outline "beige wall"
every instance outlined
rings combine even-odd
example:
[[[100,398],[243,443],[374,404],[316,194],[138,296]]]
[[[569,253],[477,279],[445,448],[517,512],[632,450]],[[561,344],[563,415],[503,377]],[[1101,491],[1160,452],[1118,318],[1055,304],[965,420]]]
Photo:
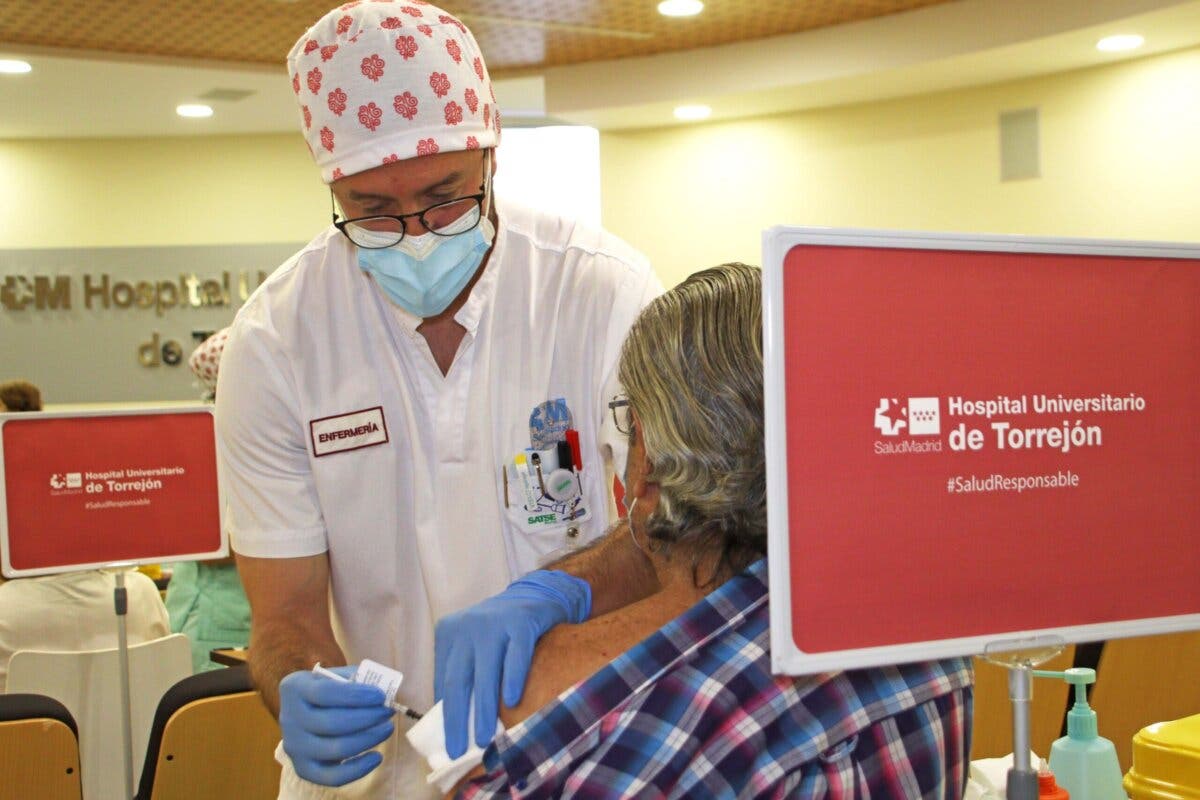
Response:
[[[0,196],[0,248],[94,247],[305,242],[329,221],[329,197],[299,135],[274,134],[270,135],[140,139],[52,140],[0,140],[0,179],[5,187]]]
[[[601,135],[603,224],[649,254],[667,285],[691,271],[724,260],[760,261],[759,231],[774,223],[1198,241],[1200,146],[1200,50],[1195,49],[1101,68],[969,90],[733,122]],[[266,243],[305,241],[328,220],[327,197],[298,135],[277,135],[173,139],[0,141],[0,248]],[[1001,111],[1032,106],[1041,108],[1043,178],[1010,183],[999,182],[997,117]]]
[[[240,278],[253,288],[260,270],[269,272],[328,221],[329,199],[299,135],[161,139],[0,141],[0,300],[9,280],[40,276],[69,281],[70,306],[12,308],[0,302],[0,380],[23,376],[41,387],[45,402],[52,404],[200,399],[203,392],[185,363],[171,364],[156,357],[143,366],[142,356],[175,342],[187,357],[203,333],[228,325],[241,301]],[[184,275],[218,281],[228,274],[232,285],[229,300],[201,307],[121,307],[94,297],[85,300],[87,280],[178,285]]]
[[[601,163],[603,223],[648,254],[668,286],[697,269],[731,259],[760,263],[760,230],[775,224],[890,228],[1200,242],[1200,50],[1195,49],[1106,67],[963,91],[733,122],[603,135]],[[1040,108],[1042,179],[1000,183],[998,116],[1003,111],[1035,106]]]

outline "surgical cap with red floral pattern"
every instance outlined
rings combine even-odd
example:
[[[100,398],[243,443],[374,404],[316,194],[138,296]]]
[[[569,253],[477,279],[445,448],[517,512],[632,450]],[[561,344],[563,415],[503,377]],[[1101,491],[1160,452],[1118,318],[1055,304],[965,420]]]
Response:
[[[229,328],[225,328],[210,336],[200,345],[196,349],[189,358],[189,367],[205,388],[210,392],[214,392],[216,388],[219,369],[219,364],[229,333]]]
[[[344,4],[326,14],[297,41],[287,58],[292,87],[299,103],[304,136],[326,183],[391,162],[435,153],[495,147],[499,140],[500,121],[490,78],[474,36],[457,18],[421,0],[366,0]]]

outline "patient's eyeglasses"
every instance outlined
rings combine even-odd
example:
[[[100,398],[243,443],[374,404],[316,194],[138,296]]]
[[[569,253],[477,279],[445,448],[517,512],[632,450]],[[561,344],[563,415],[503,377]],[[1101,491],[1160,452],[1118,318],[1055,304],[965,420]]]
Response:
[[[625,435],[631,435],[632,431],[632,420],[630,399],[623,395],[617,395],[607,404],[612,413],[615,426],[619,432]]]

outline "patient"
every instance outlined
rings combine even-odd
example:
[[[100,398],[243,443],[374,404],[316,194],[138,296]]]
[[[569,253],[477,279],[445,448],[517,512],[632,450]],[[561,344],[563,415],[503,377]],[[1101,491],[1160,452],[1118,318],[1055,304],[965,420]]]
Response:
[[[559,625],[539,641],[522,703],[501,713],[507,729],[485,752],[483,766],[457,796],[468,798],[504,797],[517,790],[525,797],[962,797],[969,750],[972,674],[962,659],[796,677],[772,676],[770,667],[762,374],[761,276],[757,268],[729,263],[694,275],[643,310],[623,347],[618,374],[628,396],[613,402],[618,424],[631,437],[625,484],[629,521],[608,535],[627,538],[645,554],[657,577],[658,589],[643,599],[579,625]]]

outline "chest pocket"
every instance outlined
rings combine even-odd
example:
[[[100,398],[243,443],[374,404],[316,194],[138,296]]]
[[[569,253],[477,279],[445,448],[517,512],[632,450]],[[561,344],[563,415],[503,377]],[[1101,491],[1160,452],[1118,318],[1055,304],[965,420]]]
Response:
[[[578,547],[590,540],[595,534],[596,519],[603,516],[603,509],[594,509],[589,498],[596,496],[592,482],[598,479],[586,469],[574,469],[569,461],[563,467],[552,449],[517,454],[502,467],[500,488],[505,515],[517,539],[521,540],[517,550],[529,552],[540,563]]]
[[[575,468],[566,456],[567,448],[552,447],[545,450],[529,450],[514,455],[501,469],[501,488],[506,514],[520,531],[531,534],[550,529],[555,529],[572,522],[581,522],[592,517],[588,490],[592,477],[587,470]]]
[[[502,506],[519,551],[523,550],[541,564],[556,555],[584,544],[597,534],[597,521],[605,516],[606,508],[593,508],[595,498],[602,496],[596,490],[604,472],[602,463],[588,464],[586,468],[580,454],[580,441],[571,410],[565,398],[559,397],[534,406],[528,420],[529,445],[509,454],[499,471]]]

